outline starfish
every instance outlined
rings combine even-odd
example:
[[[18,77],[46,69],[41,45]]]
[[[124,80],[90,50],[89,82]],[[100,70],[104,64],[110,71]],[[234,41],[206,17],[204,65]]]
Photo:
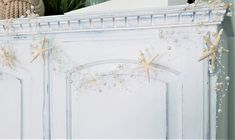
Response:
[[[140,53],[139,59],[140,63],[140,67],[144,68],[146,76],[148,80],[149,83],[150,81],[150,69],[155,69],[156,71],[156,67],[153,66],[153,63],[158,57],[159,59],[159,55],[158,54],[153,57],[152,59],[148,60],[146,59],[143,52],[141,50]]]
[[[229,50],[222,48],[224,47],[219,47],[221,40],[222,35],[223,33],[223,29],[221,29],[215,39],[215,43],[212,43],[212,42],[208,36],[204,36],[204,41],[205,39],[206,44],[208,47],[208,49],[204,51],[202,56],[199,59],[199,61],[201,61],[207,58],[210,58],[211,60],[212,70],[214,70],[216,66],[217,57],[218,53],[223,52],[229,52]]]
[[[11,55],[9,51],[8,53],[7,50],[3,48],[0,48],[0,57],[2,57],[4,65],[10,67],[8,68],[13,68],[14,66],[13,62],[14,60],[14,56]]]
[[[31,8],[31,10],[27,10],[26,13],[26,17],[32,20],[37,18],[39,15],[37,14],[35,14],[34,10],[35,12],[35,7],[33,5],[29,8]]]
[[[35,50],[33,50],[33,55],[32,53],[33,57],[31,61],[30,60],[31,64],[34,60],[36,60],[40,55],[43,59],[44,62],[44,56],[46,52],[47,51],[51,49],[52,49],[52,47],[48,48],[45,48],[45,44],[46,40],[44,36],[41,41],[41,43],[40,47],[35,48]]]

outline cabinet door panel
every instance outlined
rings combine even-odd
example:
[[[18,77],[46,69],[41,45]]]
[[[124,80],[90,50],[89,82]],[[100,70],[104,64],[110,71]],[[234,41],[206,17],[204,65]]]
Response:
[[[7,75],[4,74],[1,80],[0,81],[0,113],[1,111],[0,120],[0,138],[3,139],[19,139],[21,136],[21,90],[21,85],[19,80],[18,80],[14,77]]]
[[[130,65],[141,68],[141,64],[139,60],[140,52],[143,52],[147,60],[151,60],[154,56],[159,55],[159,59],[154,62],[157,68],[167,72],[159,75],[159,72],[151,69],[149,73],[151,78],[158,80],[164,84],[155,83],[157,89],[150,87],[151,93],[155,91],[160,93],[159,97],[154,98],[167,102],[164,106],[160,102],[154,106],[161,106],[165,111],[165,121],[163,120],[165,127],[157,134],[148,136],[158,138],[200,138],[207,137],[208,126],[204,123],[208,117],[208,112],[204,112],[208,106],[205,96],[208,91],[208,63],[198,62],[198,57],[201,55],[203,46],[202,33],[209,30],[214,31],[216,26],[208,28],[201,28],[201,34],[198,28],[186,27],[170,29],[166,28],[158,29],[111,31],[104,32],[100,31],[83,32],[59,35],[54,35],[55,41],[59,49],[62,53],[61,58],[69,58],[59,67],[68,69],[73,68],[78,70],[73,73],[80,73],[80,68],[88,71],[92,69],[91,75],[95,75],[101,71],[107,75],[113,74],[111,68],[119,64]],[[99,136],[103,133],[96,134],[88,131],[94,122],[87,126],[82,122],[87,122],[86,118],[81,116],[87,112],[86,116],[94,116],[95,112],[85,110],[83,106],[90,108],[97,106],[104,109],[96,112],[104,112],[105,108],[98,104],[100,100],[109,104],[109,99],[99,99],[100,92],[104,92],[103,96],[114,95],[120,93],[122,96],[122,92],[113,89],[107,92],[100,88],[94,89],[94,86],[87,86],[83,91],[76,89],[80,93],[75,93],[71,91],[71,110],[67,110],[67,112],[71,111],[71,115],[66,118],[72,117],[72,122],[67,122],[73,126],[67,129],[67,136],[81,138],[91,136],[91,138],[102,136],[110,138],[112,136],[106,135]],[[53,80],[52,88],[53,96],[53,109],[62,115],[59,117],[54,115],[52,119],[54,123],[53,130],[55,137],[65,136],[65,133],[57,133],[65,130],[54,126],[65,126],[59,122],[65,119],[62,111],[59,106],[61,101],[65,104],[63,92],[69,94],[67,86],[67,93],[64,84],[66,79],[64,75],[52,72]],[[139,91],[138,95],[142,93],[139,88],[141,84],[130,80],[130,86]],[[146,72],[142,66],[143,71],[139,71],[139,76],[142,77],[142,82],[147,81]],[[71,81],[82,82],[92,77],[86,78],[76,78]],[[94,96],[95,100],[89,101],[87,96],[90,94]],[[123,138],[127,135],[113,135],[114,138],[121,136]],[[137,132],[141,138],[148,137]],[[163,38],[164,35],[168,36],[169,40]],[[96,121],[92,117],[88,119],[98,122],[100,121]],[[73,84],[71,84],[71,89],[75,88]],[[94,128],[101,126],[98,123]],[[157,81],[150,80],[152,84]],[[140,88],[147,90],[147,84],[145,88]],[[188,30],[192,31],[189,35]],[[99,118],[103,117],[101,113]],[[153,128],[154,131],[159,128]],[[130,64],[129,61],[135,62]],[[84,77],[87,73],[83,73]],[[109,79],[109,83],[113,81]],[[85,99],[87,101],[82,104]],[[136,85],[132,86],[134,82]],[[112,66],[110,63],[112,60]],[[89,103],[89,107],[86,103]],[[75,121],[77,123],[71,123]]]
[[[146,77],[137,75],[135,78],[128,78],[132,75],[126,74],[109,74],[109,69],[114,65],[101,65],[89,69],[88,71],[103,74],[93,83],[89,83],[89,74],[85,81],[79,80],[78,84],[72,85],[72,136],[74,138],[166,138],[166,83],[151,79],[151,83],[148,83]],[[82,75],[86,75],[85,71]],[[78,86],[75,89],[73,86]]]
[[[67,105],[69,106],[68,110],[70,110],[68,120],[72,138],[132,138],[140,139],[152,138],[165,139],[168,135],[168,131],[170,131],[168,123],[171,122],[177,122],[181,113],[176,114],[172,118],[166,115],[170,112],[168,108],[173,103],[169,102],[170,97],[167,95],[179,94],[180,96],[181,93],[177,86],[171,86],[176,84],[177,76],[172,73],[170,73],[168,68],[164,67],[162,69],[158,66],[159,70],[157,75],[156,73],[149,77],[150,82],[141,69],[141,72],[130,72],[133,70],[135,71],[138,66],[138,62],[129,60],[108,60],[86,64],[82,66],[83,70],[76,71],[71,74],[71,84],[69,84],[70,89],[67,93],[70,99]],[[178,125],[171,130],[172,135],[176,136],[179,131],[180,126]],[[180,107],[180,103],[174,105]],[[118,71],[119,68],[123,70]]]
[[[114,88],[100,94],[96,91],[89,91],[82,93],[82,95],[73,96],[72,112],[73,124],[72,130],[73,138],[164,138],[166,134],[166,114],[165,95],[164,97],[166,91],[165,84],[161,83],[153,82],[157,85],[148,86],[148,89],[144,86],[136,83],[132,86],[138,86],[131,95],[127,95],[124,93],[117,93]]]
[[[14,48],[15,54],[17,57],[17,61],[14,69],[10,70],[17,73],[17,76],[22,78],[22,82],[23,88],[22,88],[24,95],[23,107],[24,111],[23,113],[24,117],[24,137],[22,138],[33,139],[39,139],[43,138],[43,131],[44,129],[43,122],[46,121],[46,116],[44,120],[43,116],[48,113],[45,113],[46,109],[44,106],[44,97],[46,89],[46,84],[44,81],[44,65],[43,58],[40,56],[31,63],[30,62],[32,58],[32,52],[33,50],[31,45],[32,41],[30,36],[22,36],[22,40],[21,38],[17,39],[14,40],[13,45],[17,47]],[[34,42],[40,41],[40,37],[39,39]],[[44,130],[47,131],[49,130]]]

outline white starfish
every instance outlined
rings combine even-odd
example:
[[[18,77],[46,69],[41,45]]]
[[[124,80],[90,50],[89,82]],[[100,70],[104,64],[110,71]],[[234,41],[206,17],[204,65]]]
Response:
[[[209,57],[211,60],[212,70],[214,70],[216,66],[217,56],[219,52],[220,51],[225,52],[229,52],[229,50],[222,48],[224,47],[219,47],[221,40],[223,32],[223,29],[221,29],[216,37],[215,41],[213,44],[208,36],[204,36],[204,39],[208,48],[207,50],[203,52],[203,54],[199,59],[199,61],[201,61]]]
[[[2,59],[4,65],[10,67],[8,68],[13,68],[14,66],[14,59],[15,57],[14,56],[9,53],[11,52],[9,52],[5,49],[4,48],[0,48],[0,56]]]
[[[34,60],[36,60],[40,55],[43,59],[44,62],[44,57],[46,52],[51,49],[52,49],[52,47],[48,48],[45,48],[45,46],[46,40],[44,36],[41,41],[41,43],[40,47],[36,47],[33,51],[32,56],[31,62],[30,60],[31,64]]]
[[[158,54],[153,57],[152,59],[148,60],[146,59],[143,52],[141,50],[140,52],[139,60],[140,62],[140,67],[142,67],[145,71],[146,76],[148,80],[149,83],[150,81],[150,69],[152,69],[156,70],[157,69],[153,64],[154,61],[158,58],[159,58],[159,55]]]

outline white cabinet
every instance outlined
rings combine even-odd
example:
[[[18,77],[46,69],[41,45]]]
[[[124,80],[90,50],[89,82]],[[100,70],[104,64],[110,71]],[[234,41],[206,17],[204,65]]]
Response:
[[[0,109],[5,112],[0,121],[4,121],[4,126],[0,126],[0,138],[10,137],[15,138],[21,137],[26,138],[88,138],[92,139],[99,138],[126,138],[144,139],[149,138],[157,139],[178,138],[214,138],[216,133],[216,93],[215,88],[217,74],[211,74],[209,69],[210,65],[207,60],[200,62],[198,60],[206,46],[203,40],[203,36],[210,35],[213,42],[214,38],[213,34],[218,30],[217,26],[223,19],[225,11],[224,6],[219,5],[212,9],[201,6],[196,12],[189,9],[183,10],[180,14],[175,10],[182,10],[183,7],[173,7],[156,11],[156,10],[128,12],[128,14],[119,13],[91,15],[81,15],[77,17],[61,16],[40,18],[34,21],[22,20],[14,21],[10,27],[14,27],[14,34],[1,36],[1,41],[5,44],[10,43],[16,57],[15,65],[12,70],[6,66],[1,67],[3,78],[0,82],[0,90],[1,96]],[[32,57],[31,52],[36,43],[40,47],[50,48],[42,53],[45,59],[38,57],[30,64]],[[45,38],[45,45],[40,44],[41,38]],[[18,76],[9,75],[9,72],[18,74]],[[24,82],[18,77],[24,77]],[[4,128],[15,128],[10,130]]]

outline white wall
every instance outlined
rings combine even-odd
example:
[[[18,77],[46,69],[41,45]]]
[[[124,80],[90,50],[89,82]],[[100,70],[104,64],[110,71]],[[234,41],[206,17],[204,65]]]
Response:
[[[234,57],[235,51],[235,40],[234,33],[229,37],[227,39],[228,47],[230,51],[229,58],[229,74],[231,78],[229,91],[228,98],[228,138],[231,139],[235,139],[235,108],[235,74],[234,75],[235,67],[235,55]],[[227,24],[223,25],[231,28],[230,29],[234,32],[235,26],[235,19],[234,14],[233,12],[233,17],[230,18],[231,22],[232,20],[232,25],[228,26]],[[233,7],[234,6],[235,0],[225,0],[233,3]],[[233,8],[234,10],[234,7]]]
[[[168,0],[168,5],[174,5],[185,4],[187,0]]]

